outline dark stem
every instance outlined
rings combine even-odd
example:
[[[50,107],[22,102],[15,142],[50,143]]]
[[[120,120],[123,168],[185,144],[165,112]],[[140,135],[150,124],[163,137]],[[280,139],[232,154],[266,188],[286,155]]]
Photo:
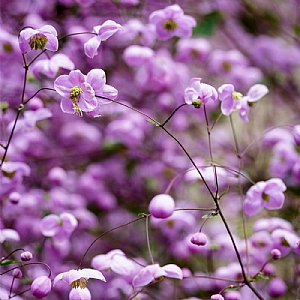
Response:
[[[188,104],[185,103],[183,104],[182,104],[174,110],[170,116],[169,116],[165,122],[161,124],[161,126],[165,126],[170,120],[179,109],[184,106]]]

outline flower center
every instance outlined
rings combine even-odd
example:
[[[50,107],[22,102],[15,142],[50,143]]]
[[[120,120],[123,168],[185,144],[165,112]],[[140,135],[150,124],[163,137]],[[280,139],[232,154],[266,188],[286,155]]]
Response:
[[[163,26],[166,30],[171,31],[177,28],[178,26],[178,24],[171,19],[167,20],[166,22],[164,22]]]
[[[240,100],[243,96],[243,94],[239,92],[234,91],[232,94],[233,99],[238,100]]]
[[[79,99],[79,95],[82,93],[82,89],[77,86],[75,86],[70,89],[70,95],[69,97],[72,101],[73,109],[76,115],[82,116],[82,111],[78,103]]]
[[[192,101],[192,105],[196,108],[200,108],[202,106],[203,102],[203,101],[199,99],[196,99]]]
[[[88,281],[89,280],[85,278],[81,278],[77,280],[76,280],[71,283],[71,287],[74,288],[79,288],[83,289],[87,287],[86,286]]]
[[[40,33],[33,35],[29,42],[30,47],[35,50],[40,49],[44,50],[45,46],[48,41],[47,37],[44,35]]]
[[[268,202],[269,200],[270,202],[270,196],[268,194],[264,193],[263,192],[262,197],[263,200]]]
[[[224,71],[230,71],[232,67],[231,63],[227,61],[225,61],[222,63],[222,67]]]

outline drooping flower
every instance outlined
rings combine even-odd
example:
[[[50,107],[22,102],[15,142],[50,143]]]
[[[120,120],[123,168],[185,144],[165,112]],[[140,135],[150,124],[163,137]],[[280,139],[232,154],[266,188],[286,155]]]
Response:
[[[80,299],[84,299],[87,300],[91,299],[91,296],[90,292],[86,286],[89,279],[91,278],[101,280],[105,282],[105,278],[101,272],[97,270],[86,268],[85,269],[75,270],[73,269],[69,271],[58,274],[55,278],[53,284],[54,287],[58,281],[61,280],[71,285],[72,289],[70,292],[69,297],[70,300]]]
[[[271,210],[280,209],[284,202],[284,196],[283,192],[286,190],[286,186],[282,180],[278,178],[273,178],[267,181],[262,181],[258,182],[250,188],[246,194],[246,197],[244,205],[244,210],[246,215],[250,216],[254,215],[265,207],[266,208]]]
[[[140,271],[133,279],[132,284],[134,288],[146,286],[155,282],[161,281],[164,277],[174,278],[182,280],[183,276],[182,270],[176,265],[174,264],[170,264],[163,266],[165,267],[160,267],[159,264],[152,264],[154,265],[149,265],[142,269]]]
[[[218,89],[219,95],[219,99],[222,101],[221,106],[221,110],[224,115],[229,116],[232,112],[241,108],[241,104],[239,100],[240,100],[243,95],[241,93],[237,92],[234,90],[234,86],[231,84],[224,84]]]
[[[118,249],[115,249],[105,254],[98,255],[94,257],[91,264],[93,268],[94,268],[101,271],[110,270],[111,270],[116,273],[121,275],[126,276],[130,274],[136,269],[132,261],[127,258],[124,252]]]
[[[150,202],[149,207],[149,211],[153,217],[161,219],[164,219],[169,217],[173,214],[175,206],[175,204],[174,200],[170,195],[166,194],[159,194],[154,197]]]
[[[58,73],[61,68],[69,70],[74,70],[75,66],[71,59],[66,55],[61,53],[53,55],[50,59],[44,59],[36,61],[32,67],[33,74],[37,77],[41,74],[42,74],[51,78],[52,78],[56,77]]]
[[[57,240],[65,240],[69,238],[77,226],[78,225],[78,221],[76,219],[72,214],[68,213],[63,213],[59,216],[52,214],[51,214],[45,217],[41,220],[41,230],[43,235],[47,237],[52,237]]]
[[[201,83],[201,78],[192,78],[188,87],[185,89],[184,96],[186,104],[191,105],[192,105],[196,108],[200,108],[204,103],[204,105],[210,100],[215,101],[218,97],[218,95],[216,89],[210,85],[203,83]]]
[[[106,79],[105,72],[101,69],[93,69],[86,75],[83,74],[78,70],[71,71],[69,75],[62,75],[57,78],[54,83],[54,88],[62,97],[60,106],[63,112],[82,116],[82,112],[87,112],[91,116],[95,117],[100,115],[100,106],[108,102],[95,97],[96,95],[114,99],[117,97],[117,90],[111,86],[106,84]]]
[[[91,58],[98,54],[97,51],[101,43],[101,42],[106,40],[118,31],[123,29],[123,27],[119,24],[114,21],[110,20],[106,20],[102,25],[100,25],[93,27],[93,31],[96,35],[87,42],[84,45],[84,50],[86,55]]]
[[[175,5],[168,6],[163,9],[155,11],[149,16],[149,23],[156,25],[156,33],[159,39],[166,40],[174,36],[183,37],[190,37],[192,34],[192,27],[196,27],[196,21],[193,17],[185,15],[181,7],[177,4],[173,4]]]
[[[49,277],[47,276],[40,276],[36,278],[31,285],[31,292],[33,295],[34,296],[39,299],[42,298],[46,297],[51,291],[51,281]]]
[[[19,37],[19,46],[22,53],[24,54],[32,50],[36,50],[39,49],[43,50],[46,49],[52,51],[57,51],[58,47],[57,31],[56,30],[53,26],[49,25],[46,25],[38,29],[27,28],[21,31]]]

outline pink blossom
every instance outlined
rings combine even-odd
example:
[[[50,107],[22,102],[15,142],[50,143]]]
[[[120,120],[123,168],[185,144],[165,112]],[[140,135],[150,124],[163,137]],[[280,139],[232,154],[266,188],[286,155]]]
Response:
[[[40,276],[36,278],[31,285],[31,293],[37,298],[43,298],[47,296],[51,291],[51,281],[49,277],[47,276]]]
[[[267,181],[262,181],[258,182],[249,189],[246,195],[244,206],[244,210],[246,215],[250,216],[254,215],[265,207],[266,208],[271,210],[280,209],[284,202],[284,196],[283,192],[286,190],[286,186],[282,180],[278,178],[273,178]]]
[[[210,100],[215,101],[218,97],[218,95],[216,89],[210,85],[203,83],[201,83],[201,78],[192,78],[188,87],[185,89],[184,96],[186,104],[191,105],[192,105],[196,108],[200,108],[203,104],[205,105]]]
[[[106,40],[118,31],[123,29],[123,27],[119,24],[114,21],[110,20],[106,20],[102,25],[100,25],[93,27],[93,31],[96,35],[87,42],[84,45],[84,50],[86,55],[91,58],[98,54],[97,51],[101,43],[101,42]]]
[[[179,5],[175,4],[174,5],[168,6],[163,9],[155,11],[149,16],[149,23],[156,25],[156,33],[158,37],[163,40],[166,40],[174,36],[185,37],[190,37],[192,34],[192,27],[196,27],[196,21],[193,17],[185,15],[183,11]]]
[[[19,41],[19,46],[22,53],[24,54],[34,49],[35,50],[39,49],[43,50],[46,49],[52,51],[57,51],[58,47],[58,45],[57,32],[53,26],[49,25],[45,25],[39,29],[26,28],[20,32]]]
[[[63,112],[73,114],[75,113],[82,117],[82,112],[87,112],[91,116],[95,117],[100,115],[100,105],[109,102],[95,97],[98,96],[103,96],[112,99],[117,98],[117,90],[111,86],[106,84],[106,79],[105,72],[101,69],[93,69],[86,75],[83,74],[78,70],[71,71],[69,75],[62,75],[57,78],[54,83],[54,88],[62,97],[60,106]]]
[[[43,218],[41,222],[41,230],[43,235],[47,237],[52,237],[57,240],[64,240],[68,239],[78,225],[78,221],[76,219],[72,214],[68,213],[63,213],[59,216],[52,214],[51,214]]]
[[[149,207],[149,211],[153,217],[163,219],[170,217],[173,213],[174,212],[175,204],[174,200],[170,195],[166,194],[160,194],[156,196],[150,201]]]
[[[142,269],[140,271],[133,279],[132,284],[134,288],[146,286],[150,284],[161,280],[165,277],[175,278],[180,280],[184,277],[182,271],[177,265],[173,264],[169,264],[164,266],[165,267],[160,267],[159,264],[152,264],[154,265],[149,265]]]

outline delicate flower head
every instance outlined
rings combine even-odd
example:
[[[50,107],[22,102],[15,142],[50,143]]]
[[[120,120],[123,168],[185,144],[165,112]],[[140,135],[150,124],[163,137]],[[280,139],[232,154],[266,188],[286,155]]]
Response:
[[[57,240],[65,240],[69,238],[77,226],[78,225],[78,221],[76,219],[72,214],[68,213],[63,213],[59,216],[52,214],[51,214],[43,218],[41,222],[41,230],[43,235],[47,237],[52,237]]]
[[[106,84],[106,79],[105,72],[101,69],[93,69],[86,75],[83,74],[78,70],[71,71],[69,75],[62,75],[57,78],[54,83],[54,88],[62,97],[61,103],[60,105],[63,112],[82,116],[82,112],[86,112],[90,115],[94,117],[98,116],[100,113],[100,106],[108,101],[106,101],[96,98],[96,96],[103,96],[114,100],[117,96],[117,90],[111,86]]]
[[[149,211],[153,217],[158,218],[164,219],[169,217],[173,214],[175,206],[175,204],[174,200],[170,195],[166,194],[162,194],[155,196],[150,202],[149,207]]]
[[[39,49],[43,50],[46,49],[52,51],[57,51],[58,47],[58,45],[57,32],[53,26],[49,25],[45,25],[39,29],[26,28],[20,32],[19,41],[19,46],[22,53],[24,54],[32,50],[36,50]]]
[[[70,292],[69,297],[70,300],[83,299],[87,300],[91,299],[91,295],[90,292],[86,286],[89,279],[91,278],[101,280],[105,282],[105,278],[101,272],[97,270],[86,268],[85,269],[75,270],[73,269],[67,272],[61,273],[56,276],[53,283],[53,287],[60,280],[61,280],[71,285],[72,289]]]
[[[47,276],[40,276],[36,278],[31,285],[31,292],[33,295],[34,296],[39,299],[42,298],[46,297],[51,291],[51,281],[49,277]]]
[[[286,186],[282,180],[278,178],[273,178],[264,182],[262,181],[257,183],[250,188],[247,193],[244,205],[244,210],[247,216],[251,216],[255,214],[265,207],[266,208],[272,210],[281,208],[284,202],[284,196],[283,192],[286,190]]]
[[[100,25],[93,27],[93,31],[96,35],[87,42],[84,45],[84,50],[86,55],[91,58],[98,54],[97,51],[101,43],[101,42],[106,40],[118,31],[123,29],[123,27],[119,24],[114,21],[110,20],[106,20],[102,25]]]
[[[192,105],[196,108],[200,108],[204,103],[204,105],[210,100],[215,101],[218,97],[218,95],[216,89],[210,85],[203,83],[201,83],[201,78],[192,78],[189,85],[185,90],[185,94],[184,96],[186,104],[191,105]]]
[[[207,237],[204,233],[200,232],[198,232],[194,234],[193,235],[191,238],[191,243],[196,245],[198,246],[202,246],[206,245],[208,240],[207,241]]]
[[[175,5],[168,6],[163,9],[155,11],[149,16],[149,23],[156,25],[156,33],[158,37],[163,40],[166,40],[174,36],[184,37],[188,37],[192,35],[192,27],[196,27],[196,22],[194,18],[190,16],[184,15],[184,12],[178,4],[173,4]]]
[[[169,264],[164,266],[165,267],[160,267],[159,264],[152,264],[154,265],[149,265],[142,269],[140,271],[133,279],[132,284],[134,288],[139,287],[147,286],[148,284],[160,281],[165,277],[175,278],[180,280],[184,277],[182,271],[177,265],[173,264]]]
[[[218,89],[219,95],[219,99],[222,101],[221,106],[221,110],[224,115],[229,116],[232,112],[241,108],[241,104],[239,100],[241,99],[243,95],[241,93],[237,92],[234,90],[234,86],[231,84],[224,84]]]

